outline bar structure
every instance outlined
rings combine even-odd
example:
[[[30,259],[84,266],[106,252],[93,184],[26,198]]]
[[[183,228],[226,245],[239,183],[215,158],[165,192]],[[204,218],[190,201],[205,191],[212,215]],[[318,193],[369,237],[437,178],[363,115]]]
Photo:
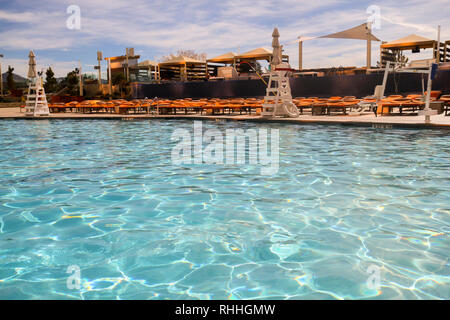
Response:
[[[137,81],[139,71],[138,62],[140,55],[134,55],[134,48],[127,48],[126,54],[121,56],[105,57],[104,59],[108,61],[108,65],[110,76],[110,78],[114,76],[119,73],[122,73],[128,81]]]
[[[450,41],[440,42],[438,46],[438,41],[414,34],[412,34],[405,37],[395,40],[381,44],[380,49],[383,50],[389,50],[391,53],[391,58],[387,57],[387,55],[382,52],[381,61],[384,66],[387,60],[392,62],[393,57],[396,58],[404,51],[408,51],[410,50],[414,53],[418,53],[421,50],[428,49],[432,49],[432,56],[429,58],[439,62],[445,62],[450,61]]]
[[[180,56],[163,62],[158,63],[161,80],[162,79],[182,81],[199,80],[204,80],[207,78],[206,71],[207,62],[199,60],[184,56]]]

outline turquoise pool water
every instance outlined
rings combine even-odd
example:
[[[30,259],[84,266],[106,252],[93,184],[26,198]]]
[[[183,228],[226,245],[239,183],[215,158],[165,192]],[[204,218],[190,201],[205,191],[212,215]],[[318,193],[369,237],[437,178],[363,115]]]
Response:
[[[356,128],[339,126],[310,126],[224,122],[203,122],[204,129],[259,128],[278,128],[280,133],[280,165],[278,173],[272,176],[261,176],[259,165],[173,165],[170,156],[174,143],[169,139],[175,128],[193,129],[193,121],[0,121],[0,299],[433,299],[450,299],[450,264],[450,147],[448,131]],[[81,277],[81,289],[68,289],[66,268],[79,265]],[[370,266],[379,270],[379,288],[368,285]]]

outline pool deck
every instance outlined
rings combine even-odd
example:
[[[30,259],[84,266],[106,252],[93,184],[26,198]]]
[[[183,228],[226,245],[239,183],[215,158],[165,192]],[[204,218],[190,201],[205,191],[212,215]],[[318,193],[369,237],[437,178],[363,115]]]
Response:
[[[441,128],[450,129],[450,117],[443,114],[430,116],[430,123],[425,123],[425,116],[410,115],[406,116],[381,116],[377,117],[373,114],[351,115],[314,116],[306,114],[301,115],[297,118],[263,118],[258,115],[206,115],[188,114],[166,115],[144,114],[107,114],[103,113],[93,114],[69,113],[55,113],[45,117],[26,117],[23,112],[20,112],[20,108],[0,108],[0,119],[7,119],[11,120],[28,119],[38,120],[51,119],[107,119],[111,120],[115,119],[126,120],[163,119],[185,119],[218,120],[265,122],[282,122],[304,124],[335,124],[372,127],[379,128],[407,127],[416,128]]]

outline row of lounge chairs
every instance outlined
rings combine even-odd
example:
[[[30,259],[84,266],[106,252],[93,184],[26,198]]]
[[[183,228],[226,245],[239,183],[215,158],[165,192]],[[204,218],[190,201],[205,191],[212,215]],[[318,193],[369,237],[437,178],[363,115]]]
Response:
[[[424,109],[425,105],[425,98],[423,95],[414,95],[409,95],[405,97],[398,95],[392,95],[380,100],[377,104],[377,114],[392,114],[394,109],[398,109],[400,115],[402,115],[405,110],[415,112],[415,111]],[[443,106],[443,110],[446,116],[450,110],[450,95],[441,95],[441,91],[431,91],[431,101],[434,102],[441,103]]]
[[[217,114],[248,114],[257,113],[261,111],[264,100],[255,98],[219,99],[193,99],[187,98],[174,100],[160,99],[145,99],[128,101],[123,99],[109,101],[93,100],[88,100],[80,102],[73,101],[68,103],[50,103],[49,108],[52,113],[61,112],[95,113],[140,114],[180,114],[198,113]],[[378,101],[373,97],[358,99],[353,96],[323,98],[315,97],[300,97],[292,99],[302,115],[307,112],[313,115],[349,114],[354,111],[358,113],[376,110],[377,114],[392,114],[395,108],[402,114],[406,111],[414,112],[424,108],[425,104],[422,95],[409,95],[405,97],[398,95],[392,95]],[[450,112],[450,95],[444,95],[437,100],[443,102],[445,115]]]
[[[202,114],[206,112],[213,114],[224,113],[226,112],[229,114],[239,112],[239,114],[245,113],[250,114],[257,111],[262,108],[263,100],[254,98],[242,99],[198,99],[198,100],[187,98],[188,99],[166,100],[165,99],[153,100],[146,99],[129,101],[123,100],[102,101],[100,100],[88,100],[80,102],[73,101],[68,103],[51,103],[49,106],[51,112],[68,112],[91,113],[115,113],[124,114],[133,113],[137,114],[139,113],[176,114],[180,112],[185,114],[193,112]]]

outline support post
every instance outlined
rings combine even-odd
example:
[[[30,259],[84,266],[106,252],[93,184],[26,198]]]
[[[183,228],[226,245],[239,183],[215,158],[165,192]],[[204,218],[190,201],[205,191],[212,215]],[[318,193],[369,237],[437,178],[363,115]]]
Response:
[[[101,91],[103,95],[102,85],[101,74],[101,60],[103,60],[102,53],[101,51],[97,51],[98,69],[98,77],[99,91]]]
[[[431,92],[432,84],[431,75],[431,71],[432,65],[430,65],[428,76],[427,85],[427,89],[426,102],[425,106],[424,111],[429,111],[430,109]]]
[[[433,58],[435,61],[436,63],[437,61],[437,54],[436,47],[436,43],[433,43]]]
[[[3,96],[3,78],[2,74],[1,61],[0,63],[0,95]],[[4,55],[0,54],[0,58],[4,57],[2,56]]]
[[[109,94],[111,97],[112,93],[112,87],[111,70],[111,63],[109,58],[107,59],[108,65],[108,80]]]
[[[79,88],[80,96],[83,96],[83,85],[82,72],[82,68],[81,61],[79,61]]]
[[[367,22],[367,48],[366,59],[367,63],[366,72],[367,73],[371,66],[371,22]]]
[[[302,65],[302,61],[303,41],[299,41],[299,48],[298,46],[299,54],[299,58],[298,56],[299,62],[299,71],[300,71],[303,69]]]
[[[438,25],[438,29],[437,42],[437,59],[436,63],[440,64],[440,33],[441,27],[442,26]]]
[[[444,55],[443,62],[447,62],[447,41],[445,41],[444,44]]]
[[[128,66],[129,61],[128,60],[129,48],[126,48],[126,79],[128,83],[129,81],[129,64]]]
[[[430,63],[428,75],[427,89],[427,93],[425,103],[425,107],[423,111],[421,113],[419,110],[419,115],[421,114],[425,115],[425,123],[430,123],[430,115],[435,114],[436,114],[435,110],[431,110],[430,107],[431,95],[432,83],[432,79],[433,63]]]
[[[386,63],[384,76],[383,77],[382,88],[380,94],[380,95],[377,99],[377,103],[379,99],[380,100],[381,100],[385,93],[385,90],[387,82],[389,72],[391,67],[390,65],[390,61],[387,61]]]

